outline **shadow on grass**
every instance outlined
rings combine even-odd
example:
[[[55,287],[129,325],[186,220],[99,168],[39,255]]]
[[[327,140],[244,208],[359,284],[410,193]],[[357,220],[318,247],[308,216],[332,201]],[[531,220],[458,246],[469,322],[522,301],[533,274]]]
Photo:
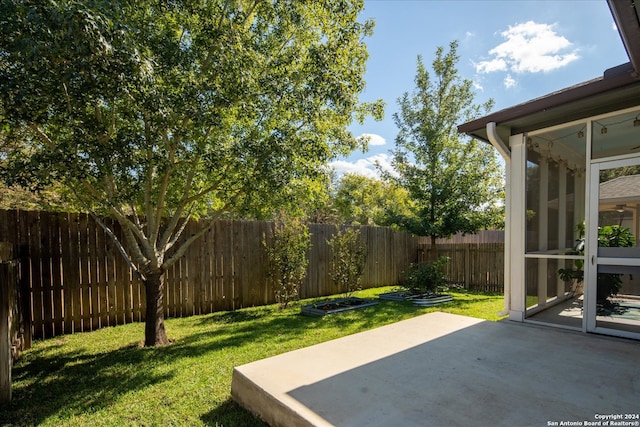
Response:
[[[220,312],[216,312],[202,317],[197,323],[205,325],[213,323],[226,324],[244,322],[252,321],[266,317],[272,314],[272,310],[267,308],[257,307],[250,310],[243,310]]]
[[[64,351],[62,344],[59,349],[46,348],[33,350],[13,368],[13,399],[10,404],[0,407],[0,419],[3,425],[39,425],[48,418],[62,412],[70,416],[91,413],[109,406],[123,394],[171,379],[171,374],[156,375],[149,369],[145,367],[153,356],[149,350],[141,349],[134,345],[103,353],[91,354],[75,351]]]
[[[203,423],[208,426],[223,426],[246,427],[268,427],[268,424],[264,423],[261,419],[243,408],[230,398],[209,412],[200,417]]]
[[[210,323],[219,327],[214,330],[193,333],[177,341],[172,345],[163,349],[166,357],[198,357],[230,347],[252,346],[258,343],[269,342],[273,344],[272,350],[269,354],[259,353],[255,359],[250,351],[246,360],[242,361],[243,364],[282,352],[276,345],[294,341],[299,342],[299,347],[315,344],[304,337],[311,330],[335,329],[346,332],[342,334],[354,333],[391,323],[406,318],[408,313],[415,313],[415,307],[402,303],[384,302],[376,306],[322,317],[305,316],[296,311],[300,307],[295,307],[282,312],[273,311],[257,318],[240,312],[208,315],[198,321],[202,324]],[[235,321],[228,322],[229,318]]]

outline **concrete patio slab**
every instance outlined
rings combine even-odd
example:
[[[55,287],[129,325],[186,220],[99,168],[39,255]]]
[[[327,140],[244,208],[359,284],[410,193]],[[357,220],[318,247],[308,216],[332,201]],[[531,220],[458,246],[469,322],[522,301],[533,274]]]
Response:
[[[273,426],[538,426],[561,425],[639,425],[640,403],[640,342],[585,334],[511,322],[492,322],[444,313],[432,313],[237,367],[233,372],[232,395],[235,400]],[[624,418],[614,420],[610,417],[619,415]],[[632,424],[614,424],[623,420]]]

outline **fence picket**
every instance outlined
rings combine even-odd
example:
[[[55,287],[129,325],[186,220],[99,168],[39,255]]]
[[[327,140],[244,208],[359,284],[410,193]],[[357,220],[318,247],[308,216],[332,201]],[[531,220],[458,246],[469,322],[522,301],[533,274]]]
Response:
[[[53,226],[50,221],[50,214],[47,212],[39,212],[40,233],[38,244],[40,248],[40,279],[39,284],[41,287],[42,309],[42,328],[46,336],[55,336],[54,327],[53,300],[52,295],[51,248],[51,234]]]
[[[61,234],[62,215],[58,213],[52,213],[50,217],[51,230],[50,235],[51,276],[53,310],[52,311],[54,322],[54,334],[57,335],[64,333],[63,322],[63,307],[64,303],[63,298],[62,271]]]

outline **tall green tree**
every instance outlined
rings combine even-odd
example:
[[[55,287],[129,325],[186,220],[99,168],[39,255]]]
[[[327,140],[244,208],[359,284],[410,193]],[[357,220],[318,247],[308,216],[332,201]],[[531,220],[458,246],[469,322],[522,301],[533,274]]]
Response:
[[[381,226],[392,225],[395,218],[409,214],[412,204],[405,189],[399,187],[394,183],[351,173],[347,173],[341,177],[337,184],[334,192],[333,203],[338,214],[339,221],[344,224],[363,225],[377,225]]]
[[[142,277],[146,290],[145,346],[168,343],[164,326],[163,295],[165,273],[207,229],[181,239],[188,220],[196,215],[214,218],[231,211],[261,209],[267,204],[293,204],[288,187],[323,173],[323,166],[336,155],[351,152],[358,144],[346,126],[370,113],[381,114],[381,103],[363,104],[359,102],[367,53],[363,39],[372,33],[373,22],[358,22],[363,0],[135,0],[56,1],[52,0],[0,0],[0,83],[3,138],[0,173],[5,182],[39,189],[54,181],[67,187],[108,233],[135,273]],[[124,232],[122,242],[99,218],[99,213],[114,216]]]
[[[395,222],[412,233],[431,237],[431,245],[435,248],[436,238],[450,236],[457,232],[472,233],[491,225],[499,219],[498,206],[503,194],[502,175],[496,155],[490,146],[460,135],[457,131],[457,125],[471,120],[490,110],[493,104],[492,100],[480,105],[474,104],[475,95],[470,80],[460,78],[456,67],[459,60],[457,52],[458,42],[451,42],[447,53],[441,46],[437,50],[431,75],[418,56],[414,92],[405,93],[398,100],[399,112],[393,115],[399,132],[396,138],[392,164],[397,175],[386,173],[385,177],[395,182],[408,191],[415,207],[410,215],[399,215]],[[431,251],[437,259],[437,251]]]

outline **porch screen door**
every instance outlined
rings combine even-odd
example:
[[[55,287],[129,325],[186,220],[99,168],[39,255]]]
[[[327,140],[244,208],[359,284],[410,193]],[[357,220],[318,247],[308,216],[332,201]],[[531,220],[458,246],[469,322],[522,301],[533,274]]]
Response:
[[[590,182],[590,212],[586,238],[587,254],[586,272],[587,290],[585,297],[585,314],[587,331],[640,339],[640,157],[611,161],[603,161],[592,163]]]

